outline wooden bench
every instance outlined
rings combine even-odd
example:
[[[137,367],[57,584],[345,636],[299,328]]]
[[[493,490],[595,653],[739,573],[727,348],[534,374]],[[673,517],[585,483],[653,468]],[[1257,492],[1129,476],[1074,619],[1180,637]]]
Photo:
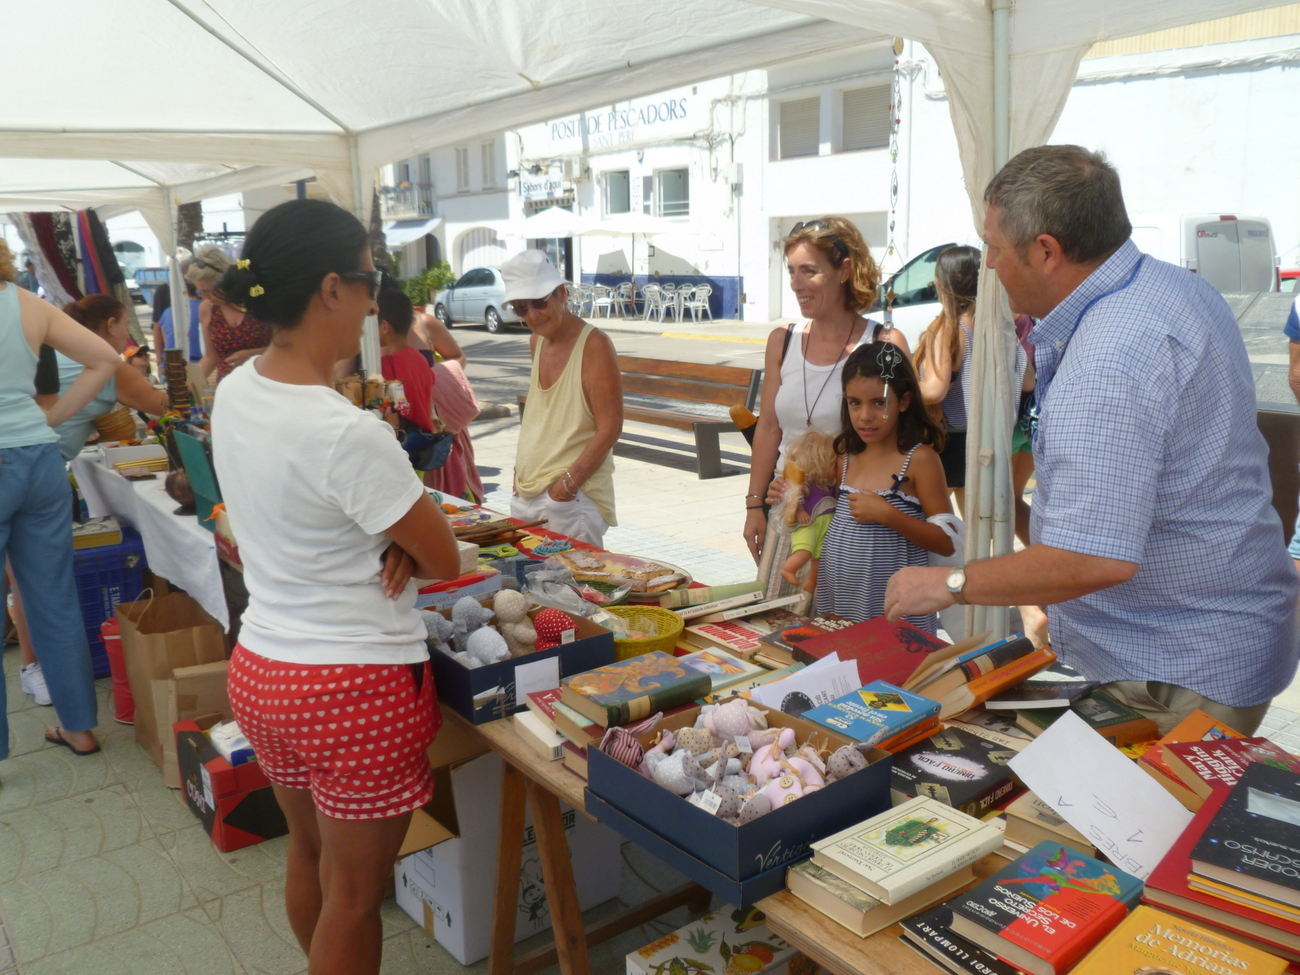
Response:
[[[753,411],[758,401],[763,370],[618,355],[618,361],[624,392],[672,400],[713,404],[730,408],[739,405]],[[737,429],[729,417],[712,418],[670,409],[631,406],[624,403],[624,419],[692,431],[695,438],[698,476],[702,480],[738,472],[721,467],[719,434]],[[527,396],[521,393],[518,398],[522,417]]]

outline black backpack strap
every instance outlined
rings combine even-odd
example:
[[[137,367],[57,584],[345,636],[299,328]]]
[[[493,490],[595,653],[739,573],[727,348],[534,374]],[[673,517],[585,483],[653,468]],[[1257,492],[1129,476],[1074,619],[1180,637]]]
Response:
[[[783,343],[781,358],[781,363],[783,364],[785,358],[794,332],[794,323],[790,323],[787,325],[786,334]]]

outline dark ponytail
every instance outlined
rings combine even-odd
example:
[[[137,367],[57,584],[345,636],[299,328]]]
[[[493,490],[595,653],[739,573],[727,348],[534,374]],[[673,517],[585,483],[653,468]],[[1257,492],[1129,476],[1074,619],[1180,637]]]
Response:
[[[281,203],[262,215],[248,232],[240,259],[229,266],[216,289],[227,300],[242,307],[259,320],[283,330],[297,326],[325,275],[357,271],[369,236],[357,218],[335,204],[321,200],[303,199]]]

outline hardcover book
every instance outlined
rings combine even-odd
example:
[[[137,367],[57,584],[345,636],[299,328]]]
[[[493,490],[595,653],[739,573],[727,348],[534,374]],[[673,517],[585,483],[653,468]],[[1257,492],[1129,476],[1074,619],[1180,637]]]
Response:
[[[512,715],[512,719],[517,735],[539,754],[550,761],[558,761],[563,758],[565,737],[554,731],[541,717],[528,709]]]
[[[1103,691],[1095,691],[1071,703],[1070,709],[1091,727],[1109,741],[1117,746],[1153,740],[1159,737],[1155,723],[1120,703]],[[1064,712],[1060,709],[1032,709],[1017,712],[1017,724],[1036,736],[1046,729]]]
[[[804,712],[803,718],[823,725],[866,745],[875,745],[902,734],[917,725],[938,718],[939,704],[928,698],[906,691],[880,679],[848,694]]]
[[[891,773],[891,785],[896,802],[906,797],[927,796],[970,815],[980,817],[1023,792],[1025,788],[1008,764],[1019,752],[961,729],[948,728],[894,755]]]
[[[1192,873],[1296,907],[1300,905],[1300,774],[1264,763],[1253,763],[1245,770],[1191,852]]]
[[[752,690],[757,687],[780,680],[805,668],[804,664],[798,663],[776,670],[761,670],[759,674],[732,685],[717,693],[711,693],[702,699],[701,703],[706,704],[718,703],[734,696],[749,697]]]
[[[528,709],[548,724],[552,730],[556,730],[554,721],[555,705],[560,701],[560,688],[552,688],[544,691],[533,692],[526,694],[526,704]]]
[[[72,522],[72,546],[74,550],[122,544],[124,537],[120,524],[114,516],[103,516]]]
[[[953,913],[951,930],[1032,975],[1063,975],[1123,920],[1129,909],[1137,904],[1143,887],[1141,880],[1062,844],[1045,841],[949,903]]]
[[[952,932],[950,927],[951,911],[946,907],[939,907],[901,921],[902,934],[900,939],[955,975],[1021,975],[1015,968],[966,939]]]
[[[813,862],[885,903],[895,905],[1001,846],[1001,830],[924,797],[918,797],[813,844]]]
[[[1229,901],[1190,886],[1191,852],[1230,794],[1229,790],[1215,790],[1147,879],[1143,897],[1145,902],[1209,925],[1269,952],[1277,953],[1294,961],[1300,961],[1300,924],[1277,917],[1247,905]]]
[[[588,777],[588,764],[586,754],[586,750],[575,745],[571,742],[565,741],[563,763],[565,768],[577,775],[585,781]]]
[[[833,652],[838,654],[841,661],[857,661],[860,682],[864,685],[872,680],[884,680],[901,687],[929,654],[947,647],[946,643],[938,638],[904,622],[892,624],[882,616],[849,625],[829,633],[814,636],[796,645],[792,651],[796,659],[811,664]]]
[[[811,617],[800,617],[798,621],[785,626],[761,638],[761,642],[784,654],[788,658],[787,663],[796,662],[793,655],[796,648],[816,637],[853,625],[851,622],[833,614]],[[801,661],[809,664],[808,658]]]
[[[1195,796],[1194,802],[1183,802],[1193,811],[1197,810],[1214,788],[1231,788],[1241,777],[1250,764],[1258,762],[1293,772],[1300,772],[1300,759],[1263,737],[1227,738],[1207,741],[1177,742],[1162,746],[1165,764]]]
[[[860,937],[866,937],[955,893],[974,879],[973,868],[965,867],[894,905],[887,905],[810,860],[804,860],[787,869],[787,886],[792,894]]]
[[[1057,661],[1012,688],[998,693],[987,699],[983,705],[988,710],[1010,710],[1044,708],[1065,708],[1078,698],[1094,690],[1099,686],[1099,682],[1090,680],[1073,668]]]
[[[908,689],[924,692],[937,699],[965,683],[995,670],[1033,651],[1033,643],[1019,634],[969,651],[944,661],[938,668],[925,674]]]
[[[1041,842],[1054,842],[1063,843],[1095,857],[1095,848],[1090,841],[1056,813],[1051,806],[1032,792],[1026,792],[1006,807],[1006,838],[1029,849]]]
[[[703,649],[675,658],[709,675],[711,679],[709,694],[716,694],[750,678],[756,677],[764,673],[764,668],[740,659],[720,649]]]
[[[1187,789],[1166,763],[1162,746],[1180,742],[1206,741],[1243,737],[1241,733],[1229,727],[1198,708],[1164,736],[1158,739],[1157,746],[1147,750],[1138,758],[1138,766],[1181,800]]]
[[[561,701],[593,722],[605,728],[643,719],[659,711],[690,702],[711,692],[712,680],[710,675],[697,669],[668,653],[656,651],[613,663],[561,680]]]
[[[967,710],[988,700],[991,696],[1018,684],[1055,662],[1057,658],[1051,648],[1046,646],[1032,651],[989,673],[982,675],[962,684],[940,698],[941,710],[940,716],[945,719]]]
[[[1207,973],[1230,972],[1242,975],[1281,975],[1287,965],[1286,961],[1183,919],[1148,906],[1139,906],[1094,949],[1074,971],[1078,975],[1203,975]]]
[[[559,701],[555,700],[552,707],[552,718],[556,731],[580,748],[585,748],[594,741],[599,741],[604,733],[604,729],[590,721],[583,715]]]
[[[683,637],[688,642],[702,648],[718,647],[748,660],[761,645],[761,638],[777,631],[783,627],[795,626],[803,618],[783,607],[761,611],[751,616],[714,623],[706,622],[693,622],[685,627]]]

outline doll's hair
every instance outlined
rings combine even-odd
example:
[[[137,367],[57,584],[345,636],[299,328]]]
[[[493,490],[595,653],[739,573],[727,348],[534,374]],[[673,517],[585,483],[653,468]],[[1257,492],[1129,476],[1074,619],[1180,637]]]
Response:
[[[931,416],[924,403],[916,374],[910,359],[896,346],[887,342],[873,342],[859,347],[849,356],[842,370],[842,390],[855,378],[880,378],[885,380],[900,402],[910,393],[910,400],[906,408],[900,410],[896,431],[898,448],[905,453],[918,444],[928,444],[938,451],[943,450],[944,431]],[[840,455],[861,453],[867,447],[851,423],[847,399],[841,399],[841,432],[834,440],[835,451]],[[885,376],[887,367],[892,367],[892,375]]]
[[[837,482],[839,473],[839,455],[835,452],[834,437],[815,430],[809,430],[794,439],[787,449],[787,458],[803,470],[807,481],[818,487],[825,488],[833,485]]]

